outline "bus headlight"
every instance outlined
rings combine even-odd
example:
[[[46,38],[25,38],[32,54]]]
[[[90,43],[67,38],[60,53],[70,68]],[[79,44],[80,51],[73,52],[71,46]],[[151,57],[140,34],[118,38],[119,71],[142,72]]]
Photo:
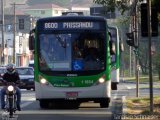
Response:
[[[10,86],[7,87],[9,88],[7,88],[9,92],[11,92],[15,89],[14,88],[11,84]]]
[[[97,85],[102,84],[106,82],[105,79],[106,78],[105,75],[102,75],[97,81],[94,85]]]
[[[98,81],[100,82],[98,83],[104,83],[105,82],[105,78],[101,77],[101,79],[100,77]]]
[[[48,83],[46,79],[42,78],[40,80],[41,85],[42,84],[47,84]]]
[[[49,82],[48,84],[47,78],[46,80],[43,76],[39,75],[39,82],[43,85],[49,85]]]

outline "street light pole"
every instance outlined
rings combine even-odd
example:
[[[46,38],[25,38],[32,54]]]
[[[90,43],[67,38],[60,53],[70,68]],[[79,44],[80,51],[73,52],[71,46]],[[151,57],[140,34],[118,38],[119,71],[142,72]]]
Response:
[[[13,23],[14,27],[13,32],[13,63],[16,64],[16,58],[15,53],[16,55],[16,49],[15,51],[16,47],[15,45],[16,35],[16,13],[15,6],[18,5],[26,5],[24,4],[16,4],[15,2],[12,4],[10,5],[13,5],[14,13],[14,18]]]
[[[1,4],[2,18],[2,25],[1,29],[2,33],[2,43],[1,48],[2,46],[1,53],[1,64],[4,64],[5,59],[4,54],[4,2],[5,1],[1,0]]]
[[[14,10],[14,19],[13,23],[14,25],[13,38],[13,62],[15,65],[15,44],[16,30],[16,15],[15,6],[16,4],[14,2],[13,6]]]
[[[151,32],[152,34],[151,25],[151,0],[147,0],[147,12],[148,16],[147,14],[148,18],[148,40],[149,54],[149,76],[150,90],[150,112],[153,113],[153,86],[152,71],[152,55],[151,51],[152,53],[151,46]]]
[[[139,55],[138,57],[139,52],[138,54],[139,44],[138,29],[138,16],[137,18],[138,14],[137,5],[138,1],[136,1],[135,8],[134,24],[135,30],[135,47],[136,45],[135,50],[135,68],[136,82],[136,97],[139,97],[139,61],[138,59]]]

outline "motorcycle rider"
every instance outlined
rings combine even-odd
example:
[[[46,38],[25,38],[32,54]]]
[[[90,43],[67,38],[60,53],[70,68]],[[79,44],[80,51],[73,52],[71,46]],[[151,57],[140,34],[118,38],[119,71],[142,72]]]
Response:
[[[19,74],[17,73],[15,69],[15,65],[11,63],[7,65],[6,68],[7,72],[3,75],[3,79],[4,83],[10,82],[14,82],[15,84],[19,82],[20,82]],[[16,102],[17,108],[20,112],[21,110],[20,104],[21,100],[21,93],[20,89],[16,86],[15,88],[16,90],[17,101]],[[6,88],[7,89],[5,85],[1,90],[1,108],[4,109],[5,105],[5,101],[4,100],[6,92]]]

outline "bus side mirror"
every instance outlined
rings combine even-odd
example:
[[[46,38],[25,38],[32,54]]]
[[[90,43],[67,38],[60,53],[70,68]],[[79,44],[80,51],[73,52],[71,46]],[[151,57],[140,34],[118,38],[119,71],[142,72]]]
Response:
[[[123,52],[124,50],[124,46],[122,42],[118,43],[120,44],[120,52]]]
[[[116,53],[116,47],[114,42],[113,41],[109,41],[110,50],[110,54],[113,55],[117,54]]]
[[[34,38],[35,39],[34,35],[35,31],[35,29],[34,29],[30,31],[29,38],[29,50],[34,50],[34,40],[35,42]]]

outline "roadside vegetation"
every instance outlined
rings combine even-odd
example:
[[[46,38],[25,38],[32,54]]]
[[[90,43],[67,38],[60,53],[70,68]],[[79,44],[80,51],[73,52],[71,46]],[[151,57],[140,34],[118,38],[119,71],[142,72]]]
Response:
[[[140,76],[139,79],[140,83],[147,82],[149,82],[149,76],[147,75],[142,75],[144,76]],[[134,77],[124,77],[124,83],[125,81],[132,82],[136,82],[136,78]],[[153,76],[153,82],[159,82],[160,84],[159,76]]]
[[[131,98],[126,100],[127,112],[129,114],[136,114],[149,115],[150,113],[150,99],[145,97],[146,98]],[[154,103],[153,101],[154,105],[154,109],[153,114],[158,115],[160,115],[160,96],[156,96],[158,97],[154,97]]]

